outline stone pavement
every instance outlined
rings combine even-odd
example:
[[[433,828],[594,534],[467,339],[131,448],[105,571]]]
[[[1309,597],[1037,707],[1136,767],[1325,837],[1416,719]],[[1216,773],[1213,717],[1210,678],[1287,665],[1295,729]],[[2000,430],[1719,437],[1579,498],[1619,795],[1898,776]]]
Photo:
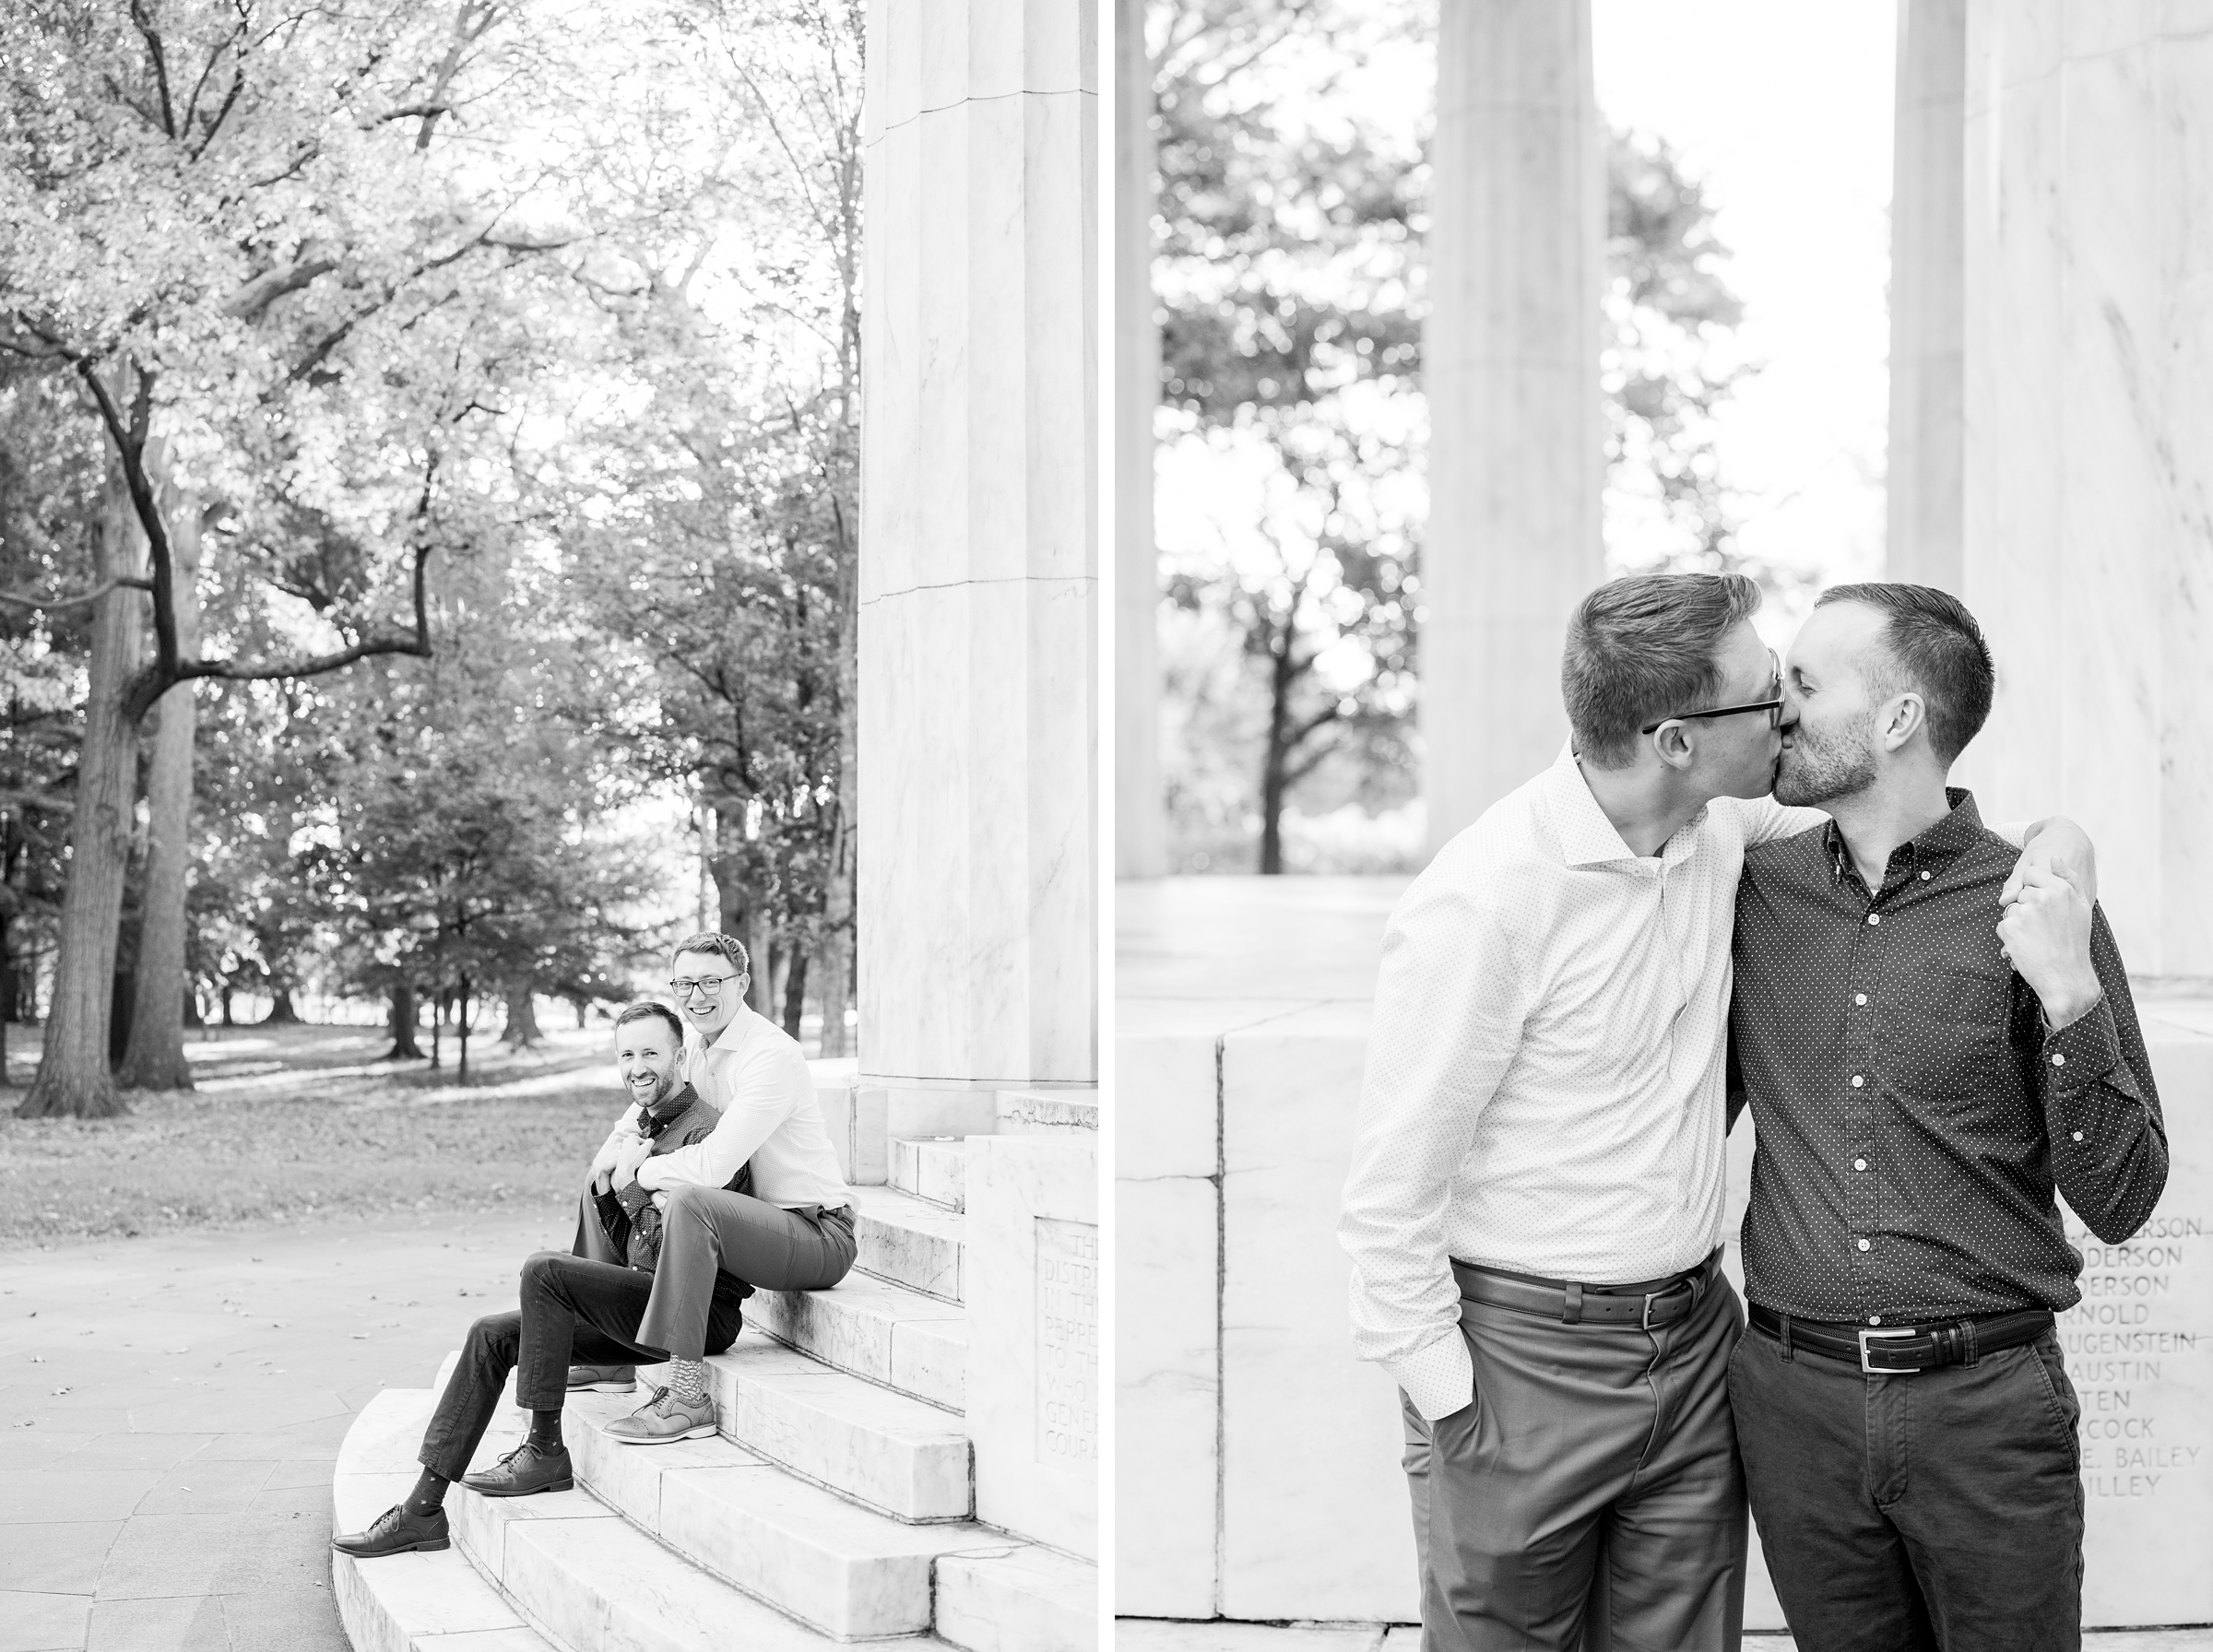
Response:
[[[0,1252],[0,1652],[340,1652],[346,1646],[330,1598],[331,1477],[338,1446],[354,1413],[383,1386],[424,1387],[476,1316],[514,1306],[518,1267],[532,1249],[568,1246],[571,1218],[547,1210],[534,1214],[416,1212],[385,1221],[110,1239]]]

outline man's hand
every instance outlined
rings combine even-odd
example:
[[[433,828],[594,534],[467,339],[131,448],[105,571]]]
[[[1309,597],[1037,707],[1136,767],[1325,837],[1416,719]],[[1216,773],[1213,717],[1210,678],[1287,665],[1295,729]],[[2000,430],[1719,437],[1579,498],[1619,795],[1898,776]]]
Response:
[[[2055,1031],[2073,1022],[2095,1006],[2103,992],[2090,958],[2091,904],[2072,882],[2051,871],[2030,867],[2015,872],[2019,887],[1996,928],[2004,952],[2041,1000],[2048,1025]]]
[[[652,1142],[642,1137],[636,1137],[620,1145],[610,1173],[611,1186],[617,1189],[626,1186],[635,1179],[638,1167],[651,1155]]]
[[[633,1134],[619,1131],[605,1142],[589,1168],[587,1178],[595,1194],[609,1192],[613,1185],[612,1174],[624,1143],[643,1139]]]
[[[2026,876],[2032,871],[2049,872],[2065,880],[2080,894],[2086,906],[2095,904],[2097,898],[2096,850],[2087,832],[2073,820],[2061,815],[2032,823],[2024,832],[2022,855],[2000,894],[2001,909],[2010,908],[2020,897]]]

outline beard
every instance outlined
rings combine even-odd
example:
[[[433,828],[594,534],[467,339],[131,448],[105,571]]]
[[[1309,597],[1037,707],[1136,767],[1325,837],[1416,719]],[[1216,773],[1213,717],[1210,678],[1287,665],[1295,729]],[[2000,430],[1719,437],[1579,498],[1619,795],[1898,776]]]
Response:
[[[680,1086],[680,1080],[677,1070],[673,1067],[670,1070],[657,1077],[650,1096],[643,1104],[647,1112],[660,1107]]]
[[[1791,807],[1817,806],[1865,790],[1878,777],[1872,712],[1864,711],[1830,731],[1810,738],[1803,722],[1793,734],[1792,744],[1781,752],[1773,790],[1775,801]]]

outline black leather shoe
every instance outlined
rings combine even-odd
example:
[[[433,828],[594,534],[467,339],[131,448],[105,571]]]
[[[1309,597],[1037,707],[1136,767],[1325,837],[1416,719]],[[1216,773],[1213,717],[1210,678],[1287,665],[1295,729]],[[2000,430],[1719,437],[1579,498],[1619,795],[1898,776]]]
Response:
[[[339,1552],[359,1558],[372,1558],[398,1553],[445,1550],[450,1547],[448,1522],[443,1507],[423,1514],[412,1513],[402,1503],[386,1510],[363,1531],[333,1536],[333,1547]]]
[[[464,1476],[461,1484],[486,1496],[518,1496],[550,1491],[565,1491],[574,1488],[571,1457],[564,1448],[548,1454],[526,1439],[525,1443],[502,1457],[492,1467]]]

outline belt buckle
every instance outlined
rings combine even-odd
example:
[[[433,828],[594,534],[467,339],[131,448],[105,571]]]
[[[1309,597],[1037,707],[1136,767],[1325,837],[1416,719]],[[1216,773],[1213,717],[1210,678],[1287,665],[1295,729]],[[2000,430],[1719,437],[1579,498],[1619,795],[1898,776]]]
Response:
[[[1687,1292],[1691,1289],[1690,1280],[1683,1280],[1661,1292],[1647,1293],[1643,1296],[1639,1329],[1648,1332],[1651,1329],[1651,1317],[1654,1303],[1662,1299],[1672,1296],[1678,1291]]]
[[[1919,1334],[1917,1328],[1860,1328],[1857,1333],[1861,1355],[1860,1363],[1864,1373],[1871,1375],[1915,1375],[1917,1371],[1910,1367],[1901,1369],[1879,1368],[1871,1363],[1871,1343],[1879,1340],[1908,1339]]]

